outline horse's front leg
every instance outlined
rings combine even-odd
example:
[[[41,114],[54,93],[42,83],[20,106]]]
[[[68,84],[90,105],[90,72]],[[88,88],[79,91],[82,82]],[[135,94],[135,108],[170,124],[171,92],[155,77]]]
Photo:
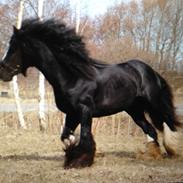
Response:
[[[91,166],[93,164],[96,147],[95,142],[92,135],[91,130],[92,121],[92,117],[90,108],[85,105],[80,105],[79,115],[81,124],[81,127],[80,140],[78,145],[70,146],[70,148],[66,149],[65,164],[65,168],[74,168]]]
[[[74,132],[77,127],[79,123],[79,122],[76,117],[76,116],[69,114],[67,114],[65,120],[65,125],[64,127],[61,135],[61,139],[64,145],[65,145],[65,149],[71,148],[69,147],[75,145],[76,141],[76,139],[74,135]]]

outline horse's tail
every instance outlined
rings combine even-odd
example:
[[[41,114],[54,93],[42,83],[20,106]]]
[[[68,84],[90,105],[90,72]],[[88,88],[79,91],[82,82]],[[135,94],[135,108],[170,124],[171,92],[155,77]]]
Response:
[[[159,84],[159,94],[158,99],[157,99],[153,101],[153,97],[150,103],[152,104],[150,109],[148,112],[153,124],[154,124],[156,128],[163,132],[163,140],[164,146],[167,152],[171,155],[176,154],[177,150],[178,144],[180,144],[180,135],[177,131],[177,127],[182,126],[182,125],[178,120],[175,112],[175,108],[173,102],[173,97],[171,89],[167,82],[157,73],[156,72],[156,76]]]
[[[166,124],[172,131],[176,131],[176,127],[181,126],[181,124],[178,120],[175,112],[175,108],[173,102],[173,95],[170,87],[166,81],[157,73],[156,72],[156,76],[158,81],[159,88],[158,86],[159,93],[157,97],[158,98],[152,98],[150,102],[151,106],[150,110],[147,112],[149,113],[153,123],[154,123],[155,127],[159,129],[161,132],[163,129],[163,123],[167,123]]]
[[[157,109],[155,109],[155,113],[152,112],[151,116],[152,115],[161,115],[157,117],[160,119],[154,119],[159,121],[153,121],[156,127],[160,130],[162,130],[162,126],[164,121],[172,131],[176,131],[176,127],[179,126],[181,126],[181,124],[178,120],[175,112],[175,108],[173,102],[173,95],[170,87],[166,81],[157,73],[156,72],[157,78],[159,81],[159,93],[158,100],[159,98]],[[159,122],[158,123],[158,124],[155,123]],[[152,118],[153,120],[153,117]]]

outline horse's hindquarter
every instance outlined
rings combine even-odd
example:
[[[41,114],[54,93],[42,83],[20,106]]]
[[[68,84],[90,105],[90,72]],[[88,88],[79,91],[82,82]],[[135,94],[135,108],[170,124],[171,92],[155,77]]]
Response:
[[[119,65],[112,65],[105,68],[101,69],[97,77],[97,89],[95,95],[95,105],[94,116],[102,116],[119,112],[124,110],[127,109],[137,95],[137,84],[135,79],[133,75],[133,73],[128,72],[123,66]]]

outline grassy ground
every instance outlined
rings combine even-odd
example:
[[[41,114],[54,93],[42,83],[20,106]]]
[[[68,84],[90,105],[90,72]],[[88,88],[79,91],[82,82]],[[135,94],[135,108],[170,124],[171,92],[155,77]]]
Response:
[[[63,170],[64,152],[63,154],[62,145],[59,139],[59,135],[50,134],[50,133],[43,134],[34,130],[28,131],[16,130],[10,129],[1,129],[0,138],[0,183],[51,183],[49,182],[58,183],[129,183],[151,183],[183,182],[183,158],[168,159],[168,158],[158,161],[145,161],[136,159],[136,153],[138,150],[143,148],[145,140],[143,136],[132,137],[131,135],[127,136],[120,135],[119,137],[113,136],[96,135],[95,137],[97,144],[97,156],[94,164],[91,168]]]

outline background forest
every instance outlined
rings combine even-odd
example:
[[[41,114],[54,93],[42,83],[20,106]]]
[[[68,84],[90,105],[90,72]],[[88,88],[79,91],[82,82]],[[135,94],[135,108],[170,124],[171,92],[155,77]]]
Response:
[[[127,59],[137,57],[143,59],[154,67],[159,70],[173,71],[181,71],[183,67],[183,0],[177,0],[174,1],[170,0],[140,0],[138,1],[131,1],[127,3],[122,2],[114,3],[104,14],[100,14],[94,17],[86,15],[85,7],[81,7],[80,12],[80,23],[78,33],[84,36],[87,45],[92,57],[103,60],[110,63],[119,62],[123,61]],[[0,4],[0,53],[2,55],[12,32],[12,26],[16,21],[18,9],[18,0],[7,0]],[[73,5],[71,7],[71,1],[46,0],[44,6],[44,19],[55,18],[65,22],[74,28],[77,17],[76,10]],[[37,1],[32,0],[25,1],[24,19],[30,17],[37,17]]]

